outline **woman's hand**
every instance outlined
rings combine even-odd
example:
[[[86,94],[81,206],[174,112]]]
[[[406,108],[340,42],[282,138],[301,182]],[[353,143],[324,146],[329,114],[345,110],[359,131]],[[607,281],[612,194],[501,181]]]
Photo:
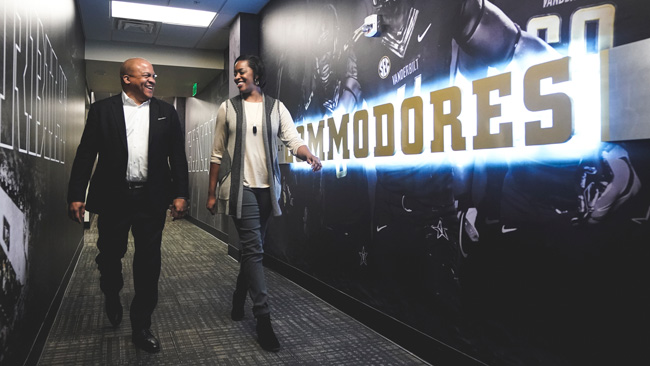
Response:
[[[322,167],[321,161],[317,156],[313,155],[306,145],[303,145],[298,148],[296,152],[296,156],[302,160],[307,162],[311,167],[314,172],[319,171]]]
[[[206,203],[206,207],[209,212],[213,215],[216,213],[216,196],[212,195],[209,195]]]
[[[312,154],[309,155],[306,160],[307,162],[311,167],[314,172],[319,171],[322,167],[322,165],[320,159],[316,156]]]

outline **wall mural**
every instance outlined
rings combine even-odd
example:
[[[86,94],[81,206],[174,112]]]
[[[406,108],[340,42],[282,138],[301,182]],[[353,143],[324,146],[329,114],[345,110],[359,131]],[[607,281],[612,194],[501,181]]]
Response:
[[[227,218],[222,215],[211,215],[205,208],[207,195],[209,164],[214,136],[214,128],[219,105],[228,98],[228,85],[231,81],[231,76],[227,71],[222,73],[195,98],[187,98],[186,105],[186,152],[189,169],[190,199],[191,203],[190,212],[191,217],[227,234]]]
[[[26,355],[56,290],[49,281],[61,278],[70,261],[81,236],[81,230],[71,236],[70,225],[65,225],[65,186],[67,182],[67,159],[71,153],[67,145],[70,137],[74,138],[74,120],[81,121],[77,129],[83,128],[85,78],[79,52],[80,38],[76,35],[74,3],[70,1],[25,1],[21,2],[3,1],[0,7],[0,42],[2,46],[0,77],[0,225],[2,232],[0,236],[0,282],[2,289],[0,296],[0,363],[19,360]],[[50,12],[50,7],[56,7],[58,11]]]
[[[292,156],[284,156],[281,228],[273,229],[265,252],[404,323],[468,355],[489,364],[601,364],[637,360],[648,343],[649,275],[648,217],[650,212],[650,130],[646,125],[648,68],[641,56],[650,54],[650,4],[640,0],[533,0],[453,1],[387,0],[343,1],[286,0],[269,3],[262,17],[262,54],[269,76],[266,91],[285,102],[309,147],[324,161],[323,173],[313,174]]]

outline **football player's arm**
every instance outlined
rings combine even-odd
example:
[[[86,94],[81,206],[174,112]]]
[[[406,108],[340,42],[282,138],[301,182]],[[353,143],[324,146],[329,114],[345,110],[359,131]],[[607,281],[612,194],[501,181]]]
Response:
[[[469,58],[461,58],[461,62],[470,62],[474,64],[478,63],[484,66],[492,66],[496,67],[510,63],[514,59],[519,59],[531,54],[553,56],[557,54],[550,46],[540,39],[524,31],[504,14],[498,7],[486,0],[465,0],[460,13],[460,28],[457,32],[456,41]]]
[[[344,111],[352,111],[357,106],[361,105],[361,86],[358,80],[357,59],[354,51],[350,49],[347,52],[347,68],[346,75],[342,82],[338,106]]]

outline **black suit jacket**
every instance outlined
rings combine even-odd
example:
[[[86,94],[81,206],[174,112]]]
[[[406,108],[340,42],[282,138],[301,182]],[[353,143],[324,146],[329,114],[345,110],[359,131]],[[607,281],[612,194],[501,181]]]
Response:
[[[88,117],[72,168],[68,191],[68,202],[85,201],[87,187],[96,158],[97,165],[91,179],[86,206],[87,210],[95,213],[110,212],[117,212],[129,203],[125,201],[128,188],[126,178],[127,162],[128,158],[126,130],[122,98],[121,94],[99,101],[91,105]],[[148,162],[148,198],[152,208],[165,210],[174,198],[181,197],[188,198],[188,166],[185,153],[184,138],[177,112],[173,106],[153,97],[150,103],[150,118]]]

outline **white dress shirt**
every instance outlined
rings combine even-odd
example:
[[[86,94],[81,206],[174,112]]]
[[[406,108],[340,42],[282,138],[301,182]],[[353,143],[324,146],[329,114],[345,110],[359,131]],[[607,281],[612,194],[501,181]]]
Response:
[[[147,172],[149,132],[149,119],[150,102],[149,100],[139,105],[133,100],[126,95],[123,91],[122,96],[126,128],[128,155],[128,162],[126,178],[129,182],[147,182]]]

